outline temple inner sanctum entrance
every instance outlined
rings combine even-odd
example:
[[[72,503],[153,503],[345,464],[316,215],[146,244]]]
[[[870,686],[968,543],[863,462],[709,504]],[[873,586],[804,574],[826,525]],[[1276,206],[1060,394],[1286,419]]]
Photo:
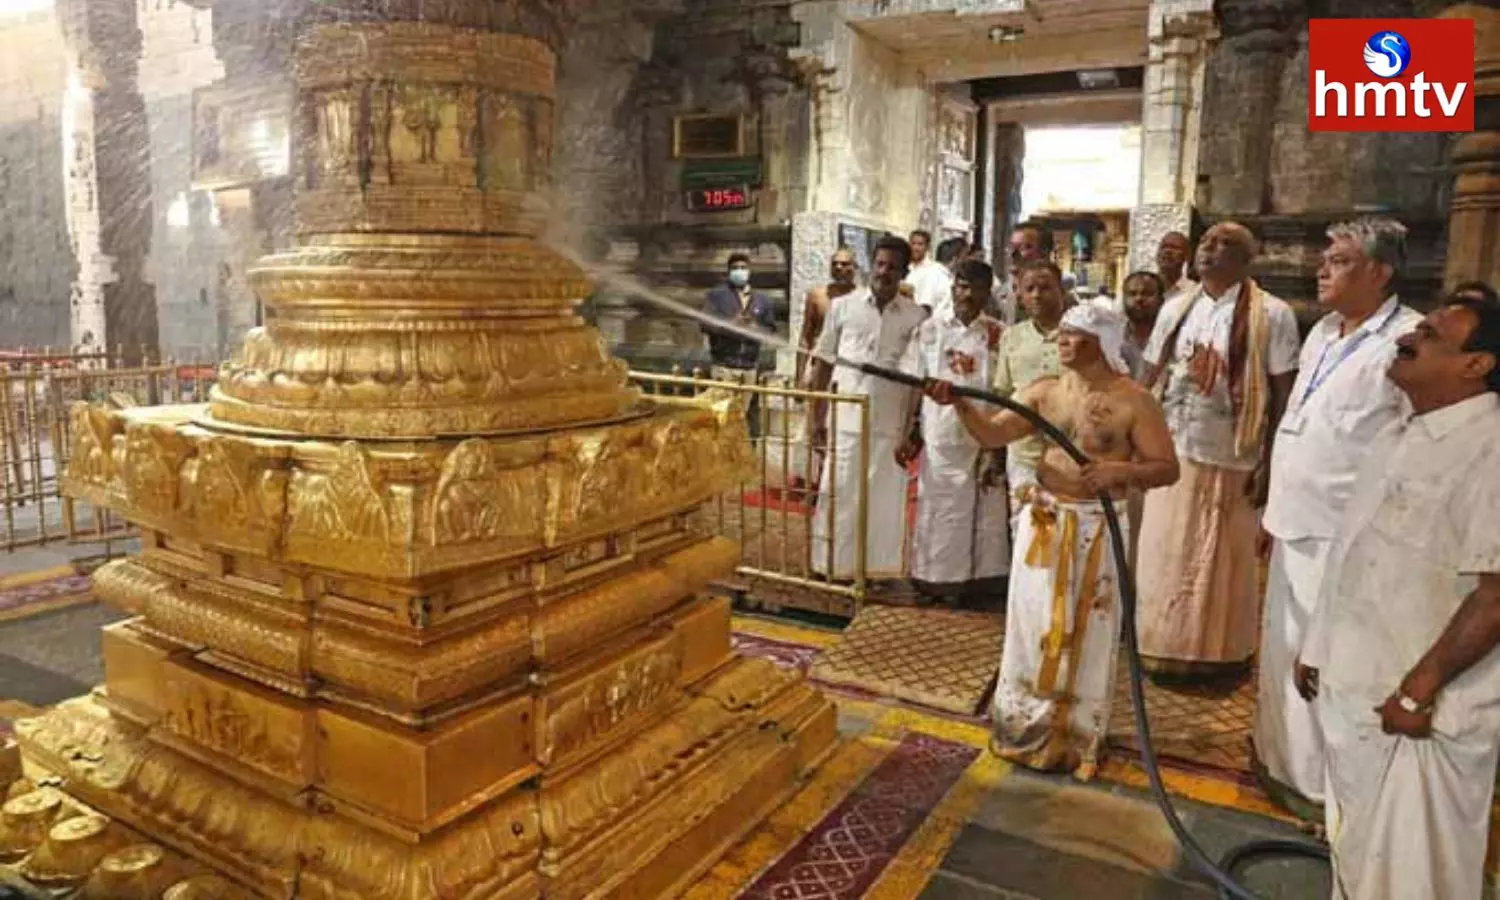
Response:
[[[938,900],[1220,897],[1162,816],[1129,688],[1121,580],[1096,494],[1113,493],[1135,574],[1169,556],[1199,581],[1172,594],[1158,575],[1131,577],[1144,606],[1175,595],[1183,623],[1225,604],[1253,647],[1180,660],[1149,646],[1143,702],[1165,795],[1209,858],[1266,839],[1322,852],[1325,812],[1264,759],[1267,665],[1307,678],[1260,642],[1286,617],[1290,558],[1255,489],[1287,420],[1328,385],[1284,386],[1349,297],[1375,284],[1411,308],[1411,321],[1500,280],[1500,34],[1491,4],[1227,0],[0,0],[0,840],[0,900]],[[1473,26],[1473,132],[1315,131],[1307,126],[1312,20],[1372,17]],[[932,381],[1028,399],[1106,462],[1082,469],[1018,438],[992,453]],[[1236,415],[1229,442],[1257,464],[1216,475],[1173,410],[1189,380]],[[1259,861],[1235,872],[1256,897],[1323,900],[1335,891],[1328,864],[1306,856]],[[1449,798],[1476,808],[1444,834],[1474,857],[1491,779],[1471,778]],[[1488,352],[1478,324],[1444,356],[1469,383]],[[1379,276],[1369,284],[1330,277],[1336,242]],[[1034,392],[1062,383],[1092,402],[1087,418]],[[1124,431],[1076,431],[1123,420],[1100,384],[1136,397]],[[1159,524],[1184,483],[1198,515]],[[1491,827],[1484,876],[1500,872],[1500,828]],[[1233,295],[1206,291],[1243,254]],[[1489,489],[1481,474],[1443,513]],[[926,380],[926,401],[889,375]],[[1151,372],[1150,343],[1174,347]]]

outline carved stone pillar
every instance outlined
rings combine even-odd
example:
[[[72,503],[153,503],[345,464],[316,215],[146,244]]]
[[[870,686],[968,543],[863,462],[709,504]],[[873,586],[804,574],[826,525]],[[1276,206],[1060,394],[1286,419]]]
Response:
[[[68,50],[69,82],[63,112],[67,220],[78,266],[71,294],[71,343],[78,352],[122,351],[126,362],[135,363],[158,352],[156,293],[145,277],[152,227],[149,129],[144,102],[138,90],[137,73],[142,43],[134,0],[60,0],[58,12]]]
[[[1450,156],[1456,172],[1449,213],[1445,284],[1449,288],[1465,280],[1478,279],[1500,286],[1500,11],[1492,5],[1465,3],[1447,9],[1440,18],[1467,18],[1475,21],[1476,63],[1476,132],[1458,137]]]
[[[322,2],[300,31],[296,56],[295,247],[263,259],[250,276],[269,313],[222,372],[209,404],[119,410],[75,406],[65,490],[140,526],[143,552],[99,570],[97,594],[134,615],[104,633],[107,689],[15,725],[31,769],[57,777],[63,793],[18,790],[35,826],[4,843],[25,877],[71,887],[136,864],[131,894],[107,884],[85,895],[158,897],[177,879],[200,880],[167,896],[328,900],[526,900],[664,896],[684,887],[793,790],[836,740],[836,711],[795,672],[732,654],[729,601],[707,589],[737,566],[740,548],[710,530],[709,508],[751,465],[741,406],[717,393],[660,406],[646,402],[573,307],[588,287],[580,269],[536,240],[548,216],[558,22],[551,4],[384,3],[389,18]],[[0,760],[1,796],[15,772]]]
[[[1203,107],[1205,74],[1208,52],[1217,33],[1210,0],[1187,3],[1156,0],[1149,13],[1149,46],[1143,94],[1142,127],[1142,165],[1139,201],[1131,216],[1129,266],[1134,269],[1154,267],[1155,251],[1162,237],[1172,231],[1189,232],[1198,167],[1198,140]]]
[[[1222,37],[1208,70],[1197,205],[1225,215],[1252,215],[1268,212],[1276,114],[1286,65],[1298,46],[1297,36],[1305,26],[1306,5],[1295,0],[1223,0],[1218,4]]]

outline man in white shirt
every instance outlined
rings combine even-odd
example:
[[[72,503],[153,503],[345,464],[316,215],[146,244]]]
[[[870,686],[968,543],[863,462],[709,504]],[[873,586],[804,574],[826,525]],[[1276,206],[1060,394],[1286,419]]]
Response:
[[[1337,900],[1479,900],[1482,893],[1500,729],[1500,503],[1500,306],[1452,297],[1400,340],[1388,374],[1410,401],[1413,416],[1390,426],[1372,441],[1329,558],[1318,607],[1294,674],[1300,692],[1314,700],[1326,743],[1325,805]]]
[[[1158,273],[1163,281],[1165,289],[1164,300],[1169,302],[1180,297],[1192,296],[1198,289],[1200,284],[1186,275],[1186,263],[1192,256],[1192,246],[1187,236],[1176,230],[1164,236],[1159,244],[1156,257]]]
[[[1272,797],[1305,817],[1315,816],[1324,793],[1323,742],[1311,707],[1297,699],[1291,669],[1314,611],[1328,552],[1355,485],[1356,475],[1374,436],[1407,413],[1404,395],[1384,374],[1395,355],[1396,339],[1410,331],[1422,317],[1400,303],[1392,291],[1405,261],[1405,227],[1389,219],[1364,219],[1332,226],[1318,274],[1318,299],[1332,311],[1314,326],[1302,349],[1297,380],[1274,444],[1269,499],[1262,526],[1274,538],[1263,620],[1254,744],[1257,770]]]
[[[1244,226],[1227,221],[1207,231],[1197,250],[1197,268],[1203,280],[1199,292],[1165,304],[1146,350],[1147,383],[1159,392],[1181,465],[1181,478],[1173,486],[1147,493],[1142,514],[1138,579],[1140,648],[1151,671],[1163,674],[1217,675],[1242,671],[1253,658],[1260,631],[1256,509],[1265,503],[1271,445],[1296,373],[1301,339],[1293,312],[1286,303],[1264,292],[1247,274],[1256,251],[1254,238]]]
[[[1003,577],[1009,570],[1006,492],[1002,470],[963,425],[952,406],[942,406],[929,399],[921,403],[920,432],[903,446],[897,461],[903,465],[920,455],[917,514],[911,542],[910,576],[921,594],[954,605],[977,602],[989,595],[998,595]],[[962,260],[956,267],[952,303],[947,313],[929,318],[919,330],[911,372],[919,377],[945,380],[960,386],[988,389],[992,380],[1002,325],[982,312],[989,302],[994,270],[979,259]],[[984,406],[990,415],[999,410]]]
[[[810,403],[814,447],[830,447],[824,464],[813,527],[813,571],[833,580],[856,579],[860,492],[867,491],[865,574],[871,578],[901,579],[906,503],[906,476],[895,455],[904,441],[917,393],[906,386],[870,376],[854,368],[842,368],[837,374],[838,393],[869,396],[868,456],[865,468],[860,467],[861,420],[855,405],[841,404],[831,447],[825,400]],[[899,290],[908,270],[910,251],[906,241],[890,235],[876,244],[870,287],[855,290],[832,305],[809,367],[809,380],[812,391],[827,392],[835,374],[827,360],[837,356],[854,363],[873,363],[890,368],[907,367],[911,344],[927,313]]]
[[[952,273],[944,261],[935,258],[930,252],[932,238],[928,231],[918,230],[911,233],[909,240],[912,256],[911,270],[904,281],[911,286],[913,299],[931,315],[945,309],[951,301]]]

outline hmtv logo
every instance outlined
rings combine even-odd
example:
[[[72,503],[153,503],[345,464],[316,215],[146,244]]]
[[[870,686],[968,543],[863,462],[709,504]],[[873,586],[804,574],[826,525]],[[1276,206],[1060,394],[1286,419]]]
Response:
[[[1472,19],[1314,19],[1309,21],[1309,81],[1308,128],[1313,131],[1377,132],[1415,131],[1439,132],[1472,131],[1474,127],[1475,30]]]

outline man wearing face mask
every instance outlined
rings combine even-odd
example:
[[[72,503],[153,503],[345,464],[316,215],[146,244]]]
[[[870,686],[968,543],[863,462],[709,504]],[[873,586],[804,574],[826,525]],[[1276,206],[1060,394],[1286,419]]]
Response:
[[[731,322],[741,330],[754,330],[775,334],[776,326],[773,303],[767,296],[750,288],[750,257],[737,251],[728,258],[726,283],[710,290],[703,311],[716,318]],[[761,344],[744,334],[704,324],[703,329],[708,339],[712,364],[711,375],[716,381],[753,382],[760,366]],[[747,409],[747,419],[752,438],[759,435],[759,404],[753,394]]]

